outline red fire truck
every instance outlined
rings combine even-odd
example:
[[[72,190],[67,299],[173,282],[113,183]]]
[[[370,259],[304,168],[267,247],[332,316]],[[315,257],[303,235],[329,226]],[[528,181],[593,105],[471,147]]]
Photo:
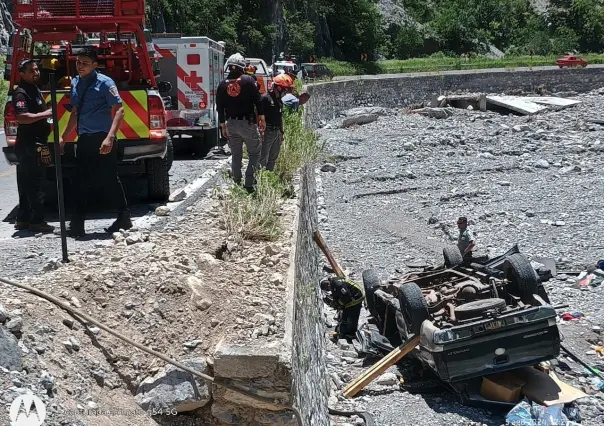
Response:
[[[14,147],[18,124],[11,102],[12,93],[19,83],[18,63],[25,58],[40,59],[42,92],[50,102],[47,64],[54,70],[57,80],[64,82],[77,74],[75,62],[78,52],[87,46],[89,38],[97,38],[99,61],[98,71],[111,77],[117,84],[124,108],[125,116],[118,133],[119,144],[120,174],[140,174],[147,178],[149,199],[164,201],[168,199],[170,192],[168,172],[173,158],[173,148],[166,126],[166,110],[159,91],[170,90],[168,82],[158,87],[155,77],[159,72],[154,53],[147,48],[151,45],[150,33],[145,28],[145,0],[13,0],[13,19],[17,29],[12,35],[6,60],[5,79],[10,81],[8,97],[4,115],[7,146],[2,149],[9,164],[17,164]],[[61,83],[61,90],[57,94],[59,131],[63,131],[69,119],[69,85]],[[69,177],[77,155],[77,135],[72,134],[67,140],[63,162],[65,176]],[[53,142],[52,133],[48,142]],[[49,176],[54,176],[54,170]]]

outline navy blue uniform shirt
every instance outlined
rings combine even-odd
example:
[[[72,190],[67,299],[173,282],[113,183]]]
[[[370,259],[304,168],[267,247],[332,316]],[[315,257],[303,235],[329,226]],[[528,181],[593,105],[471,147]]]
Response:
[[[70,99],[71,107],[79,107],[83,97],[83,103],[79,112],[78,129],[78,135],[102,132],[108,133],[111,128],[113,119],[111,110],[114,105],[122,103],[116,84],[110,77],[94,71],[83,79],[79,76],[73,78]]]

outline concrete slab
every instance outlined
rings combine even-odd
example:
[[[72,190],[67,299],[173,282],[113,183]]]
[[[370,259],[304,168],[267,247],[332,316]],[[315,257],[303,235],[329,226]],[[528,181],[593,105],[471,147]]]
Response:
[[[488,95],[486,98],[487,102],[525,115],[531,115],[548,109],[548,107],[528,100],[524,97],[510,96]]]
[[[560,107],[567,107],[576,105],[581,103],[581,101],[564,98],[556,97],[526,97],[525,99],[535,103],[544,105]]]

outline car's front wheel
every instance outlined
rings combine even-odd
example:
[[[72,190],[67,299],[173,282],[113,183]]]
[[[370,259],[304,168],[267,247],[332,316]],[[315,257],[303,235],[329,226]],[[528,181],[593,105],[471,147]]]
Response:
[[[415,283],[412,282],[401,285],[398,296],[401,311],[409,333],[410,333],[418,337],[423,321],[429,319],[429,313],[427,304],[420,287]]]

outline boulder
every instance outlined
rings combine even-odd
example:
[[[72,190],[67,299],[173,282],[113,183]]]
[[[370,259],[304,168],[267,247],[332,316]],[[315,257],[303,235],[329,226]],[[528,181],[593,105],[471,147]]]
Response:
[[[377,121],[379,115],[375,114],[361,114],[345,118],[342,123],[342,127],[346,128],[355,125],[362,125]]]
[[[11,371],[22,371],[21,356],[21,350],[18,345],[18,340],[10,333],[4,327],[0,326],[0,366]]]
[[[145,410],[174,410],[178,412],[184,412],[193,411],[203,407],[211,401],[211,387],[209,383],[189,373],[185,372],[170,364],[155,375],[144,380],[139,386],[135,395],[135,399],[139,406]],[[198,372],[210,375],[206,360],[201,357],[182,361],[186,366]]]

